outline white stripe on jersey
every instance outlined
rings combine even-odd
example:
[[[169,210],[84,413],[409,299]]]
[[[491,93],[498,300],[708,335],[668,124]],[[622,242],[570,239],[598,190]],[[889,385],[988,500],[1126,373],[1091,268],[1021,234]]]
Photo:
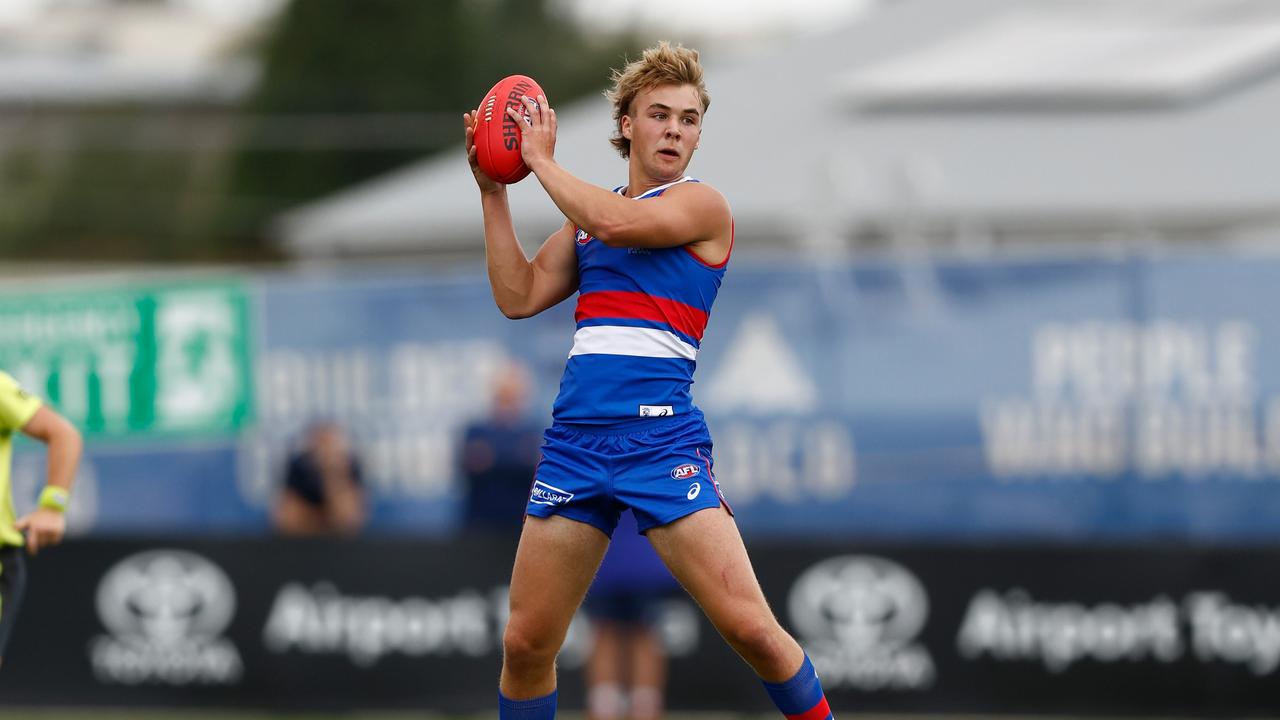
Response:
[[[685,176],[680,179],[651,189],[632,199],[644,199],[655,193],[659,192],[676,185],[693,180],[692,176]],[[622,195],[627,186],[625,185],[614,190],[617,194]]]
[[[589,326],[578,329],[574,336],[574,344],[569,356],[593,354],[602,354],[665,358],[681,358],[692,361],[696,360],[698,350],[670,332],[656,329],[619,326]]]

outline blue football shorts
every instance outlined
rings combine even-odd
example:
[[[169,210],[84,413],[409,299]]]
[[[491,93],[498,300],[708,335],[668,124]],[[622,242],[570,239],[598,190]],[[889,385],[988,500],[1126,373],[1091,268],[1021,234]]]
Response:
[[[666,601],[677,596],[675,590],[655,591],[644,591],[628,593],[602,593],[593,588],[585,598],[583,609],[592,620],[634,626],[651,626],[656,623]]]
[[[541,455],[526,510],[527,514],[539,517],[561,516],[592,525],[611,537],[623,508],[632,508],[640,534],[700,510],[723,506],[732,514],[714,477],[711,439],[702,413],[697,412],[662,418],[641,418],[616,426],[554,425],[545,432]]]

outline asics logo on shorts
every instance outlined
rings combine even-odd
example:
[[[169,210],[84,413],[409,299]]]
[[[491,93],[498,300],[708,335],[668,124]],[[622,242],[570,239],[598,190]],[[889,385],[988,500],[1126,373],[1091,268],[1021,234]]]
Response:
[[[555,487],[540,481],[535,481],[531,494],[530,503],[551,506],[564,505],[574,497],[573,493]]]
[[[688,500],[693,500],[697,498],[700,492],[701,487],[700,483],[695,482],[691,486],[686,496]]]
[[[683,464],[672,469],[670,473],[672,478],[678,480],[694,477],[700,474],[700,468],[694,464]]]

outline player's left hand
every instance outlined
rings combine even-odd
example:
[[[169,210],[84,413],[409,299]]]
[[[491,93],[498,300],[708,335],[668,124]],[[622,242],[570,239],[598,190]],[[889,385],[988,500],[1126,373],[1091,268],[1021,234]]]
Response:
[[[47,508],[39,508],[17,521],[15,526],[18,531],[24,533],[26,537],[26,547],[29,553],[33,555],[37,553],[41,547],[55,545],[62,541],[65,531],[65,518],[63,513]]]
[[[524,162],[532,171],[537,172],[539,162],[548,161],[553,158],[556,139],[557,127],[555,111],[549,107],[545,95],[539,95],[536,99],[527,97],[523,98],[524,114],[509,106],[506,111],[522,130],[521,147],[521,155]]]
[[[495,182],[483,173],[478,164],[477,151],[474,140],[474,133],[479,117],[480,111],[478,107],[475,111],[463,114],[464,124],[464,145],[467,152],[469,164],[480,190],[484,194],[495,194],[505,191],[505,186]]]

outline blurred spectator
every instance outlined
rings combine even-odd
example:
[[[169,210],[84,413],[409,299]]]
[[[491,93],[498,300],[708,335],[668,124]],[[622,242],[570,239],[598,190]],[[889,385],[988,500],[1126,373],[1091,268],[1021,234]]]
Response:
[[[512,362],[498,374],[494,383],[490,416],[470,425],[465,431],[461,459],[466,484],[465,529],[517,536],[520,531],[541,444],[540,426],[530,420],[527,413],[530,380],[526,367]]]
[[[365,496],[359,463],[342,428],[334,422],[322,421],[311,425],[307,430],[303,450],[290,458],[283,487],[273,514],[273,524],[279,533],[291,535],[355,534],[363,528],[367,517]]]
[[[629,509],[621,514],[608,550],[583,606],[592,621],[593,638],[586,669],[587,717],[592,720],[655,720],[664,715],[667,658],[656,623],[662,604],[677,591],[679,586],[667,570],[646,538],[639,534],[635,518]]]

